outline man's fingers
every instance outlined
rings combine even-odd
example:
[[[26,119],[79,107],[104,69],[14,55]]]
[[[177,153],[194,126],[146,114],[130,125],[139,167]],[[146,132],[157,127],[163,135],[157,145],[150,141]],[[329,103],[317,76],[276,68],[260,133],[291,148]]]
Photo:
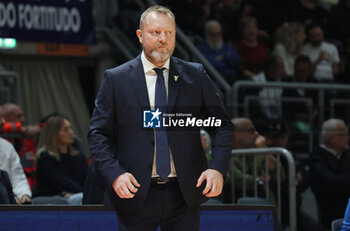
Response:
[[[127,186],[128,190],[133,193],[136,193],[138,190],[134,185],[133,183],[129,182]]]
[[[212,194],[216,194],[218,190],[217,189],[216,183],[215,181],[211,179],[207,179],[207,183],[206,187],[203,191],[203,194],[207,195],[209,192],[210,196]]]
[[[197,182],[197,183],[196,187],[200,187],[203,182],[205,179],[205,177],[203,173],[202,173],[199,178]]]
[[[134,193],[135,193],[139,190],[135,187],[140,187],[139,183],[137,181],[133,175],[131,173],[129,176],[129,180],[130,180],[127,185],[128,190],[133,193],[130,193],[133,195],[132,198],[134,195]]]
[[[219,193],[211,192],[211,191],[208,193],[204,195],[207,197],[215,197],[221,194]]]
[[[211,189],[213,185],[212,184],[212,180],[207,178],[206,179],[206,186],[203,191],[203,194],[207,194]]]
[[[22,204],[21,200],[17,197],[15,197],[16,203],[18,204]]]
[[[207,184],[204,190],[203,189],[203,194],[207,194],[211,189],[211,186],[208,185],[208,182]]]
[[[130,180],[133,185],[137,187],[140,187],[140,185],[134,177],[133,175],[130,175]]]
[[[134,194],[132,194],[126,186],[121,188],[120,188],[117,193],[120,198],[133,198]]]
[[[208,193],[205,194],[206,197],[215,197],[221,194],[222,190],[223,189],[219,186],[215,184],[213,184],[213,185]]]

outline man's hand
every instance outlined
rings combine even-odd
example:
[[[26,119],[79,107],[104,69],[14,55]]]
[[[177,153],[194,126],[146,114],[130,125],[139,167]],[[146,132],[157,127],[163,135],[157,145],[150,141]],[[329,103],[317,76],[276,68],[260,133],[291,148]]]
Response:
[[[206,186],[204,190],[203,189],[203,194],[207,197],[215,197],[221,194],[223,186],[223,175],[219,171],[212,169],[208,169],[202,173],[199,178],[196,186],[197,188],[200,187],[204,180],[206,180]]]
[[[268,182],[269,180],[270,182],[271,177],[268,173],[267,178],[266,177],[265,171],[262,171],[262,173],[260,177],[259,178],[260,181],[264,183]]]
[[[141,186],[139,184],[132,174],[131,174],[127,172],[117,177],[114,181],[112,185],[113,188],[117,195],[121,198],[133,198],[138,190],[137,188]]]
[[[29,203],[30,205],[31,201],[31,197],[25,194],[25,195],[22,196],[21,201],[22,204],[28,204]]]
[[[35,125],[29,125],[27,126],[22,128],[23,133],[28,137],[32,138],[36,138],[40,135],[41,129],[39,126]]]
[[[31,204],[31,197],[26,194],[25,195],[24,194],[20,200],[18,197],[15,197],[16,203],[19,204]]]
[[[63,191],[62,194],[64,197],[64,198],[68,198],[72,195],[74,194],[69,192]]]
[[[255,142],[255,146],[258,148],[265,148],[267,147],[266,142],[266,138],[264,136],[260,135],[256,138]]]

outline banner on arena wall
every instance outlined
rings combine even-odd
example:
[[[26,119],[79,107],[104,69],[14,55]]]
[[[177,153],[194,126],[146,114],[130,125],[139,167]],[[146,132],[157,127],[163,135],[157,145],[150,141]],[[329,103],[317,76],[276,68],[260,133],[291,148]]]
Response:
[[[92,15],[92,0],[0,0],[0,37],[7,38],[13,38],[24,41],[41,42],[70,43],[68,44],[94,44],[95,38]]]

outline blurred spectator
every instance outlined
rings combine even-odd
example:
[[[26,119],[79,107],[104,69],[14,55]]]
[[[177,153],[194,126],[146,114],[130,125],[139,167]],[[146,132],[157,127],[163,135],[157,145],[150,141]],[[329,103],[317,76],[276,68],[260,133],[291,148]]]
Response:
[[[301,209],[302,199],[302,193],[307,189],[308,189],[311,183],[311,179],[308,166],[306,161],[297,158],[293,155],[295,162],[296,186],[296,196],[297,202],[296,206],[297,212],[297,231],[315,231],[319,230],[319,228],[315,221],[307,214]],[[288,148],[289,144],[290,131],[288,126],[285,122],[281,121],[273,121],[269,122],[265,121],[266,122],[260,123],[259,130],[261,130],[261,134],[266,138],[266,143],[267,147],[277,147]],[[281,185],[281,201],[282,221],[282,225],[286,228],[289,224],[289,171],[286,171],[289,169],[287,160],[282,157],[281,160],[282,167],[284,170],[285,179]],[[272,182],[273,186],[272,189],[277,196],[277,185]]]
[[[347,150],[349,149],[349,136],[348,129],[343,120],[331,118],[324,122],[322,128],[322,144],[313,150],[309,157],[309,161],[311,177],[311,186],[316,198],[318,205],[321,222],[324,228],[330,228],[332,220],[343,217],[346,206],[350,193],[350,154]]]
[[[310,58],[313,63],[314,70],[313,75],[319,82],[334,82],[335,80],[334,75],[338,74],[339,68],[339,64],[340,60],[336,46],[330,43],[324,41],[324,34],[323,30],[320,25],[316,24],[310,24],[307,29],[307,33],[309,42],[302,47],[301,53],[306,55]]]
[[[240,11],[238,5],[239,0],[221,0],[216,6],[214,10],[214,17],[219,21],[222,26],[223,32],[223,37],[224,41],[229,42],[227,43],[233,44],[238,41],[239,37],[239,32],[238,27],[240,19]]]
[[[72,145],[74,141],[71,125],[69,120],[61,116],[52,116],[46,121],[41,133],[37,154],[38,155],[37,164],[38,195],[43,196],[58,196],[66,199],[69,204],[81,204],[83,195],[82,196],[84,182],[87,170],[87,164],[85,156],[81,151],[73,150]]]
[[[222,35],[222,31],[220,23],[216,20],[209,20],[205,25],[204,29],[205,41],[198,45],[198,48],[201,52],[217,70],[226,80],[230,85],[232,85],[237,76],[237,66],[240,62],[240,57],[233,47],[224,41]]]
[[[273,52],[281,57],[283,61],[285,69],[286,75],[289,76],[293,75],[294,71],[294,63],[295,59],[299,53],[300,50],[304,43],[306,37],[305,34],[304,27],[302,24],[291,22],[293,23],[286,23],[279,34],[277,39],[277,43],[275,47]]]
[[[259,98],[258,99],[259,108],[261,115],[262,116],[267,119],[281,119],[282,113],[282,106],[281,97],[283,92],[283,88],[273,87],[263,87],[258,93]],[[283,62],[280,56],[276,55],[270,55],[266,60],[264,64],[263,70],[264,71],[253,77],[253,81],[259,83],[274,82],[278,82],[282,80],[285,75],[285,71]]]
[[[146,8],[144,1],[140,0],[130,0],[126,1],[118,1],[117,4],[120,9],[116,16],[115,16],[113,20],[132,42],[137,46],[139,45],[139,42],[135,33],[139,26],[139,19],[142,13]]]
[[[278,121],[279,120],[276,120],[272,121],[259,121],[258,129],[260,132],[265,138],[267,147],[280,147],[287,148],[287,145],[289,141],[289,129],[286,123]]]
[[[4,133],[12,134],[10,133],[15,132],[23,133],[25,137],[23,138],[7,138],[13,145],[20,157],[21,163],[23,167],[30,186],[34,192],[37,184],[36,177],[36,160],[35,149],[40,135],[41,127],[38,125],[33,125],[23,126],[26,121],[23,111],[19,105],[12,103],[7,103],[3,105],[4,117],[6,121],[4,125]]]
[[[8,173],[11,183],[13,187],[13,191],[16,197],[16,202],[19,204],[27,203],[31,203],[31,199],[32,193],[29,186],[22,167],[20,163],[20,159],[13,146],[9,142],[2,138],[0,138],[0,168]],[[5,121],[3,116],[2,107],[0,107],[0,127],[2,127]]]
[[[11,183],[7,172],[5,171],[0,169],[0,204],[16,204],[15,196],[13,192]]]
[[[179,25],[186,35],[188,35],[191,40],[194,40],[196,36],[202,34],[202,30],[205,23],[209,19],[213,18],[213,9],[215,4],[218,0],[193,0],[175,1],[171,1],[165,0],[160,3],[169,7],[173,12],[176,17],[177,25]]]
[[[312,65],[311,61],[307,55],[301,55],[296,58],[294,65],[294,75],[285,78],[284,81],[288,82],[303,83],[314,83],[318,82],[312,77]],[[293,102],[287,101],[283,103],[283,118],[292,121],[298,121],[309,122],[310,115],[313,120],[315,115],[313,109],[309,107],[307,103],[303,102]],[[298,99],[302,99],[309,98],[312,100],[312,104],[315,105],[317,104],[317,97],[314,91],[307,90],[303,89],[296,89],[284,89],[283,94],[284,98],[290,97]]]
[[[251,15],[255,17],[259,23],[260,32],[259,33],[259,38],[264,39],[264,38],[269,40],[265,41],[271,40],[271,37],[279,27],[287,21],[287,6],[286,1],[274,0],[267,0],[261,1],[251,0],[249,1],[253,3],[253,7]],[[264,34],[264,36],[260,36]]]
[[[81,151],[83,150],[82,143],[81,139],[75,134],[73,134],[74,141],[72,145],[73,149],[77,150],[81,150]],[[52,117],[65,117],[60,114],[56,112],[52,112],[54,113],[51,113],[42,118],[41,117],[40,123],[43,126],[48,119]]]
[[[305,153],[309,152],[309,136],[313,131],[311,130],[313,122],[317,116],[317,112],[318,96],[317,92],[313,90],[300,88],[285,88],[282,95],[285,100],[282,102],[283,108],[283,117],[284,121],[287,121],[291,128],[292,132],[290,139],[290,142],[293,146],[294,151],[298,153],[302,152]],[[284,78],[284,81],[288,82],[301,83],[316,83],[317,81],[311,76],[312,70],[312,65],[311,61],[308,56],[303,55],[299,55],[296,59],[294,65],[294,75]],[[303,101],[289,101],[288,99],[299,100]],[[311,100],[312,104],[309,101],[307,102],[303,100]]]
[[[341,0],[337,6],[333,9],[328,25],[327,31],[329,34],[330,38],[335,38],[345,44],[347,43],[347,40],[350,36],[350,0]]]
[[[347,84],[350,84],[350,77],[349,79],[350,73],[350,34],[349,37],[345,40],[344,45],[340,51],[340,65],[339,70],[340,68],[338,75],[336,76],[336,80],[339,82]]]
[[[36,138],[37,138],[40,133],[40,126],[36,125],[33,125],[23,126],[26,121],[23,111],[19,105],[12,103],[7,103],[3,105],[3,112],[6,122],[13,122],[11,123],[20,122],[22,125],[22,131],[27,137]]]
[[[339,0],[318,0],[317,4],[321,7],[322,7],[328,11],[328,12],[332,12],[332,10],[335,6],[339,4]]]
[[[243,184],[244,179],[245,181],[247,193],[247,196],[254,196],[254,186],[256,183],[259,188],[258,191],[258,197],[265,197],[264,192],[265,194],[265,182],[270,180],[277,181],[277,171],[272,171],[276,169],[276,159],[271,155],[267,155],[266,158],[263,156],[258,156],[255,158],[257,170],[256,168],[257,175],[255,179],[254,174],[254,157],[250,156],[245,157],[245,173],[244,171],[243,162],[241,157],[233,156],[233,165],[232,167],[234,172],[235,192],[237,199],[242,196]],[[259,148],[266,148],[266,142],[265,137],[259,134],[256,130],[251,120],[247,118],[235,118],[230,121],[234,124],[233,148],[236,149]],[[275,198],[271,193],[269,197],[272,203],[276,203]],[[267,159],[267,163],[269,172],[267,175],[265,172],[265,162]]]
[[[258,25],[257,21],[254,17],[248,16],[241,19],[240,23],[241,41],[235,44],[235,46],[241,57],[242,61],[244,67],[243,78],[247,79],[251,79],[254,75],[258,73],[262,70],[262,66],[265,60],[269,53],[269,49],[268,49],[267,45],[259,41],[258,40]]]
[[[328,11],[317,4],[319,0],[291,0],[288,9],[288,21],[295,21],[305,24],[303,25],[308,25],[313,22],[320,24],[321,26],[325,26],[326,25],[330,15]]]

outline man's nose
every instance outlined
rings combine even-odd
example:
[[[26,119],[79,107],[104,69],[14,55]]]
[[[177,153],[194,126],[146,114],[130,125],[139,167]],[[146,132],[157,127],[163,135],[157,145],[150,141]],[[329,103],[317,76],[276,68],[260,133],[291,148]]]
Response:
[[[164,42],[168,39],[167,38],[166,32],[161,32],[159,36],[159,40],[163,42]]]

